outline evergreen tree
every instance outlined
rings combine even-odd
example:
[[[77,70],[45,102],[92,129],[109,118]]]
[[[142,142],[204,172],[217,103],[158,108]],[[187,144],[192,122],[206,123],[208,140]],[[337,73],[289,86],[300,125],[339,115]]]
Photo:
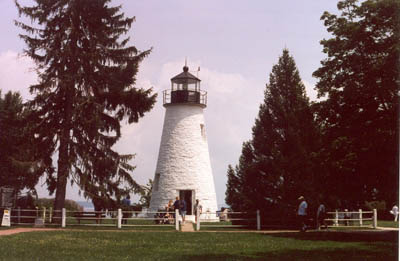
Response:
[[[135,122],[152,108],[156,98],[151,89],[146,90],[134,87],[140,62],[152,51],[139,51],[133,46],[128,46],[129,38],[121,39],[129,30],[135,18],[126,18],[121,11],[121,6],[109,7],[110,0],[36,0],[32,7],[24,7],[16,2],[19,13],[31,19],[33,26],[16,21],[17,25],[27,33],[20,35],[27,45],[25,53],[35,61],[39,75],[39,83],[29,88],[36,97],[28,104],[35,113],[31,118],[36,134],[38,147],[44,149],[48,157],[58,152],[57,175],[47,172],[47,182],[50,193],[56,191],[55,200],[55,210],[61,209],[64,205],[68,178],[82,189],[87,197],[97,198],[102,197],[120,197],[122,186],[126,185],[130,189],[139,188],[129,173],[134,169],[128,162],[134,155],[120,155],[111,148],[121,136],[121,121],[126,117],[129,123]]]
[[[250,171],[254,163],[253,149],[250,141],[243,143],[242,148],[242,153],[239,159],[239,163],[234,170],[230,164],[228,167],[228,172],[227,174],[228,178],[226,194],[226,203],[235,211],[240,211],[253,210],[258,208],[253,204],[255,203],[254,199],[253,190],[249,189],[249,185],[246,179],[249,175],[245,175],[251,172]]]
[[[0,178],[0,186],[6,186],[13,187],[17,193],[24,189],[28,189],[33,190],[44,170],[41,166],[40,160],[35,159],[34,147],[32,145],[33,138],[28,125],[26,124],[29,111],[23,106],[22,99],[19,93],[8,92],[3,97],[0,90]]]
[[[270,81],[265,90],[264,102],[260,107],[259,113],[252,130],[253,134],[250,142],[244,144],[239,164],[235,170],[229,167],[228,178],[227,202],[233,206],[237,200],[243,201],[242,209],[249,210],[261,209],[269,214],[278,214],[293,208],[297,203],[297,198],[302,195],[312,198],[316,193],[313,180],[315,168],[313,164],[313,152],[317,150],[317,133],[308,99],[305,92],[305,88],[301,80],[293,58],[289,54],[288,50],[284,49],[278,63],[274,65],[270,77]]]
[[[334,194],[342,200],[350,201],[354,204],[361,204],[366,200],[383,199],[391,203],[398,199],[398,130],[396,126],[398,119],[398,92],[400,33],[399,29],[400,19],[400,3],[396,0],[367,0],[358,5],[357,0],[347,0],[338,2],[338,8],[341,12],[340,16],[325,12],[320,19],[324,21],[326,28],[334,37],[322,40],[323,50],[328,56],[321,63],[321,67],[312,74],[319,79],[316,87],[320,95],[328,98],[316,105],[316,109],[319,121],[322,127],[325,147],[320,153],[321,159],[325,164],[328,171],[330,184],[327,188],[330,194]]]
[[[141,196],[139,200],[139,204],[140,206],[148,208],[150,206],[151,194],[153,186],[153,180],[151,179],[149,179],[148,183],[144,186],[142,186],[142,189],[140,193]]]

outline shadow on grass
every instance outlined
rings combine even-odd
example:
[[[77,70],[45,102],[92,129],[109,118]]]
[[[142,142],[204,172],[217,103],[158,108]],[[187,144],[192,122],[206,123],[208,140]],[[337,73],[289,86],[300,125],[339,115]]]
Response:
[[[304,250],[299,249],[293,250],[288,250],[272,252],[260,252],[249,255],[206,254],[204,255],[182,255],[174,260],[189,260],[193,261],[216,260],[266,260],[271,261],[280,260],[288,260],[293,261],[306,260],[311,261],[316,260],[344,260],[361,261],[374,260],[397,261],[398,259],[397,251],[393,251],[389,246],[378,247],[380,248],[373,247],[367,250],[353,249],[352,248],[340,249],[332,248],[334,249]]]
[[[269,234],[269,236],[276,237],[297,239],[300,240],[323,241],[328,241],[351,242],[376,242],[380,241],[383,242],[387,242],[398,243],[399,231],[379,231],[369,230],[367,231],[324,231],[300,233],[285,233]]]

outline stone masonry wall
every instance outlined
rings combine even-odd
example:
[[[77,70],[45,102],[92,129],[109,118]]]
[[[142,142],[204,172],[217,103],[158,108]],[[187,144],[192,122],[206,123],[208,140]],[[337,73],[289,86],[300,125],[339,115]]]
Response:
[[[210,161],[204,121],[203,110],[200,106],[180,104],[174,104],[166,107],[163,129],[158,159],[155,175],[151,200],[150,205],[150,211],[156,211],[165,207],[170,199],[174,200],[178,194],[178,190],[195,190],[195,198],[200,200],[204,213],[208,210],[212,213],[217,212],[217,205],[215,189]]]

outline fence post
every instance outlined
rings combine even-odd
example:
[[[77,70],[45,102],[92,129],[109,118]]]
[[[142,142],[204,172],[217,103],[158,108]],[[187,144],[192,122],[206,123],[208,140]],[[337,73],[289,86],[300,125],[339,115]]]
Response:
[[[49,223],[52,223],[52,213],[53,215],[52,211],[52,207],[50,207],[49,210]]]
[[[179,231],[179,212],[177,208],[175,211],[175,226],[177,231]]]
[[[43,207],[43,222],[45,225],[46,221],[45,223],[46,217],[46,207]]]
[[[17,211],[18,215],[17,213],[18,217],[18,223],[21,223],[21,219],[20,221],[21,217],[21,209],[19,206]]]
[[[199,207],[196,212],[197,219],[196,217],[197,220],[196,225],[196,230],[199,231],[200,229],[200,214]]]
[[[335,210],[335,217],[334,226],[338,226],[338,218],[339,214],[338,216],[338,210]]]
[[[373,209],[373,228],[377,228],[377,210],[375,209]]]
[[[261,228],[260,216],[260,212],[261,211],[257,210],[257,230],[260,230]]]
[[[362,226],[363,225],[362,214],[362,209],[359,209],[359,226]]]
[[[122,219],[122,211],[119,207],[118,211],[117,220],[117,225],[119,229],[123,226],[121,226],[122,221],[121,223]]]
[[[62,227],[65,228],[66,226],[66,209],[64,208],[62,208]]]

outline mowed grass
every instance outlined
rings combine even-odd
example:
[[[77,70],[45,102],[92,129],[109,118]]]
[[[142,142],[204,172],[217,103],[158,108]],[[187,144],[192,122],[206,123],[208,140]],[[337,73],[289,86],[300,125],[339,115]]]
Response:
[[[61,231],[33,232],[0,237],[0,260],[7,260],[203,260],[320,260],[398,260],[398,232],[390,231],[324,232],[290,233],[264,234],[258,233],[238,232],[234,233],[208,232],[185,233],[179,232],[145,232],[121,231],[95,231],[65,230]]]
[[[399,228],[399,222],[390,221],[378,220],[378,226],[380,227],[384,227]]]

